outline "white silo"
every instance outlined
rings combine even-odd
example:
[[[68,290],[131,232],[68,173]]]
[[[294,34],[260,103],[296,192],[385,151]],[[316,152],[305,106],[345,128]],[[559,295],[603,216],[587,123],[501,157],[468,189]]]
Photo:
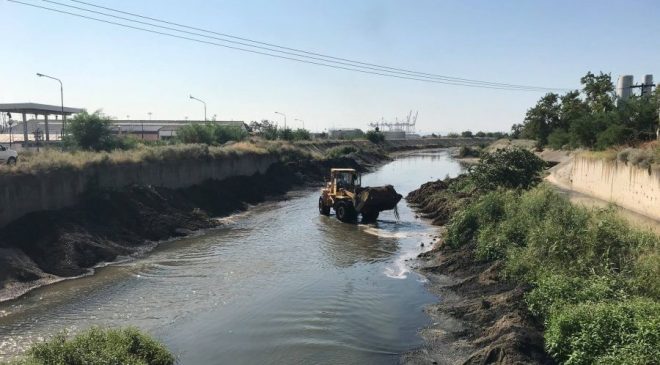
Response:
[[[632,75],[621,75],[618,80],[616,90],[616,94],[619,99],[626,100],[632,95],[633,77]]]
[[[653,84],[653,75],[649,74],[648,74],[644,76],[644,80],[642,88],[642,95],[649,94],[652,92]]]

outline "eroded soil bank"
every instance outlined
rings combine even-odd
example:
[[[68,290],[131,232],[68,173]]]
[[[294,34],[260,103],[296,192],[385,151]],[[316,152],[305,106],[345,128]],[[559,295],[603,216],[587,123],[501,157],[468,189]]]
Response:
[[[143,252],[154,246],[159,241],[189,234],[196,230],[210,228],[220,224],[213,217],[220,217],[246,209],[250,205],[283,194],[295,186],[320,184],[330,167],[350,167],[366,170],[390,159],[384,154],[369,152],[351,154],[346,157],[322,160],[305,159],[300,161],[275,163],[263,174],[230,177],[223,180],[208,180],[201,184],[186,188],[178,189],[150,186],[133,186],[122,189],[91,192],[74,206],[63,209],[31,213],[0,229],[0,301],[14,298],[33,288],[66,278],[87,274],[96,265]]]
[[[542,324],[535,321],[527,310],[523,297],[527,288],[505,280],[500,276],[502,261],[481,262],[475,258],[475,246],[471,245],[455,248],[443,245],[438,235],[434,249],[418,256],[420,263],[419,270],[429,279],[428,288],[441,299],[438,303],[428,306],[426,310],[433,320],[433,325],[423,330],[422,334],[426,344],[416,351],[403,356],[403,363],[411,364],[553,364],[552,359],[545,353]],[[448,205],[456,202],[433,202],[423,199],[436,191],[447,187],[443,181],[425,183],[421,188],[410,193],[406,199],[425,217],[433,220],[433,224],[441,226],[447,222],[452,208]]]

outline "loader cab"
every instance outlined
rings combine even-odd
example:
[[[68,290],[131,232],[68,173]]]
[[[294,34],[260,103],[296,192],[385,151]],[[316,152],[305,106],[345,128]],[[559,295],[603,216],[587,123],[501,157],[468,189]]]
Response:
[[[331,169],[331,179],[329,185],[330,190],[333,195],[341,195],[342,192],[348,192],[355,193],[357,188],[361,186],[361,175],[354,169]]]

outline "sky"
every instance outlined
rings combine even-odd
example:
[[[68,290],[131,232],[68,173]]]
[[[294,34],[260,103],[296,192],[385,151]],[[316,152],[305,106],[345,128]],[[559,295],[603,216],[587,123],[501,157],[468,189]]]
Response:
[[[421,133],[473,131],[508,131],[544,93],[481,89],[390,78],[310,65],[131,30],[0,0],[0,43],[4,51],[0,63],[0,103],[33,102],[60,105],[59,85],[54,81],[36,77],[37,71],[60,78],[64,82],[65,106],[99,110],[115,118],[147,119],[150,111],[153,119],[204,119],[203,105],[188,98],[191,94],[207,102],[209,119],[215,114],[218,120],[284,120],[275,111],[285,113],[290,127],[304,126],[315,131],[333,128],[367,128],[370,121],[403,119],[411,110],[419,112],[417,128]],[[660,81],[659,69],[660,0],[619,1],[433,0],[336,0],[330,1],[276,0],[85,0],[92,3],[232,35],[354,60],[429,73],[489,81],[571,89],[580,88],[579,80],[587,71],[611,73],[615,82],[620,74],[632,74],[638,82],[643,74],[654,73],[656,82]],[[45,1],[20,0],[28,3],[57,7]],[[55,1],[79,6],[68,0]]]

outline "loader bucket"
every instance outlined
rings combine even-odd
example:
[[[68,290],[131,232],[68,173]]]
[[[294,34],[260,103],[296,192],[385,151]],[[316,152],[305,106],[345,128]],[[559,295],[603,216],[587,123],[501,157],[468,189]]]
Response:
[[[365,187],[358,195],[358,203],[356,207],[358,212],[364,212],[368,211],[373,212],[377,212],[394,209],[403,196],[397,193],[391,184],[380,187]]]

